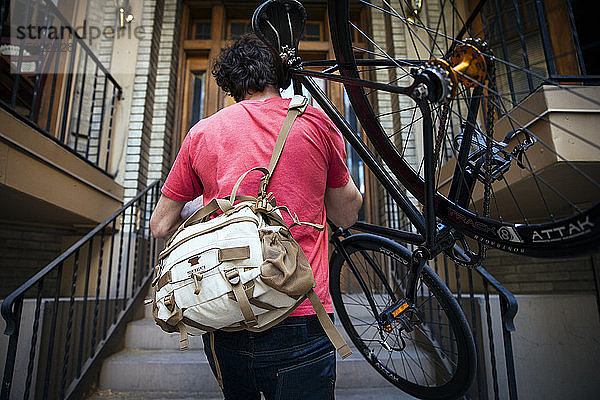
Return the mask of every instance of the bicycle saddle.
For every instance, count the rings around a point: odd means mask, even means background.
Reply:
[[[260,5],[255,11],[252,18],[252,27],[255,34],[272,49],[282,63],[284,68],[293,66],[299,62],[298,51],[298,45],[303,32],[307,16],[306,11],[300,2],[293,0],[268,0]]]

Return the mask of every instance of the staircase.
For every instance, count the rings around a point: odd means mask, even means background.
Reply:
[[[203,350],[203,343],[201,337],[189,337],[189,351],[179,351],[179,333],[163,333],[152,319],[151,306],[147,305],[143,319],[130,322],[127,327],[124,350],[107,358],[103,363],[97,391],[87,400],[124,399],[131,400],[154,399],[200,399],[211,400],[222,399],[222,394],[211,371]],[[362,357],[353,347],[354,353],[345,360],[337,359],[336,400],[386,400],[390,399],[409,400],[415,399],[402,392],[379,375]],[[352,346],[342,327],[338,326],[348,343]]]

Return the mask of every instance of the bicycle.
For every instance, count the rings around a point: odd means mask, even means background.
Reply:
[[[296,93],[304,87],[327,114],[415,228],[415,232],[376,227],[362,223],[357,228],[374,234],[353,234],[333,227],[330,288],[336,310],[354,345],[375,369],[405,392],[423,399],[457,398],[467,391],[475,374],[476,358],[472,334],[454,296],[425,263],[443,252],[459,264],[472,267],[482,263],[487,245],[524,256],[559,257],[597,252],[600,242],[600,142],[587,132],[579,132],[551,110],[540,116],[539,102],[570,101],[593,110],[599,109],[600,95],[590,88],[561,85],[535,72],[495,56],[485,40],[485,31],[475,32],[473,27],[486,2],[481,0],[466,15],[458,1],[429,2],[434,17],[428,23],[405,2],[396,8],[388,0],[373,3],[361,0],[371,21],[383,21],[389,29],[369,37],[368,23],[362,27],[350,13],[351,1],[327,1],[335,61],[302,62],[298,55],[298,45],[307,14],[296,0],[269,0],[256,9],[252,21],[254,32],[278,54],[282,73],[292,76]],[[365,135],[377,152],[376,156],[314,82],[313,77],[343,84]],[[531,90],[526,97],[514,91],[513,75],[525,80]],[[422,141],[422,158],[412,162],[409,143],[418,135],[416,142]],[[375,39],[399,32],[401,26],[406,38],[379,45]],[[405,57],[395,57],[398,42],[406,43]],[[562,136],[574,149],[566,148],[551,135]],[[412,252],[397,242],[414,245]]]

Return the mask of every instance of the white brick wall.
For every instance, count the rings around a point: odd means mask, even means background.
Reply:
[[[171,141],[174,123],[179,37],[179,25],[177,21],[181,13],[181,0],[144,0],[143,5],[141,25],[146,33],[143,41],[139,43],[136,61],[136,74],[134,81],[130,113],[129,118],[124,181],[126,201],[132,198],[141,190],[156,179],[164,179],[170,166]]]
[[[382,126],[395,143],[397,148],[415,169],[419,168],[420,161],[417,150],[417,135],[421,135],[419,123],[411,127],[412,120],[418,118],[420,114],[413,115],[414,102],[406,96],[397,96],[398,106],[392,106],[392,95],[378,90],[377,95],[376,113],[382,115],[380,122]],[[372,39],[383,49],[393,49],[393,54],[396,58],[405,59],[411,58],[406,46],[412,46],[405,23],[397,17],[391,16],[391,27],[386,23],[380,11],[373,11],[371,22]],[[388,221],[388,216],[394,216],[398,211],[393,202],[386,201],[387,197],[384,189],[380,186],[378,197],[381,223],[394,226],[394,221]],[[375,79],[380,82],[389,82],[393,79],[400,79],[397,84],[408,84],[412,81],[410,77],[402,77],[406,72],[397,68],[397,74],[394,78],[387,70],[380,70],[375,73]],[[403,15],[402,6],[399,0],[389,2],[394,12]],[[386,36],[388,29],[392,30],[393,43],[387,43]],[[383,1],[374,2],[375,6],[383,7]],[[398,119],[397,110],[406,110],[401,112]],[[392,115],[392,111],[396,111],[396,116]]]
[[[158,48],[157,43],[161,33],[163,0],[144,0],[140,26],[144,29],[145,34],[143,40],[139,43],[136,62],[136,75],[134,81],[131,108],[129,114],[129,120],[124,181],[125,193],[125,201],[131,199],[147,185],[148,161],[148,151],[152,126],[151,122],[154,106],[154,94],[156,70],[156,64]]]
[[[148,184],[157,179],[164,179],[171,165],[170,153],[174,125],[175,103],[177,84],[178,49],[180,25],[176,22],[181,13],[181,2],[177,0],[165,0],[164,12],[156,78],[156,87],[154,95],[154,113],[152,121],[152,132],[149,150],[149,161],[147,182]]]

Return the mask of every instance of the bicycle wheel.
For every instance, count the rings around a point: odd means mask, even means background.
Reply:
[[[340,320],[351,340],[367,361],[386,379],[408,394],[424,399],[453,399],[465,393],[472,383],[476,367],[476,350],[470,329],[463,313],[452,294],[439,278],[429,267],[425,266],[419,284],[416,308],[420,314],[421,324],[416,326],[412,332],[400,329],[401,325],[396,323],[388,333],[379,325],[377,316],[387,307],[404,298],[404,292],[411,253],[404,247],[388,239],[372,235],[361,234],[351,236],[343,241],[344,248],[349,256],[349,262],[338,251],[334,252],[330,264],[330,288],[333,301]]]
[[[362,1],[349,8],[349,1],[330,1],[329,10],[332,41],[341,75],[389,84],[393,88],[414,86],[418,76],[433,76],[438,85],[427,86],[429,112],[418,106],[416,91],[409,96],[378,88],[372,89],[345,83],[345,89],[361,124],[379,154],[402,184],[420,203],[424,202],[423,169],[424,165],[423,135],[432,135],[435,172],[435,205],[437,217],[471,237],[504,250],[530,256],[551,257],[597,252],[600,242],[600,136],[596,134],[600,118],[600,88],[582,85],[561,85],[549,79],[537,16],[540,11],[535,2],[508,2],[488,1],[470,2],[451,0],[420,2],[389,0]],[[429,117],[433,126],[428,132],[424,127]],[[514,34],[508,42],[504,39],[508,33]],[[523,24],[529,24],[524,35]]]

